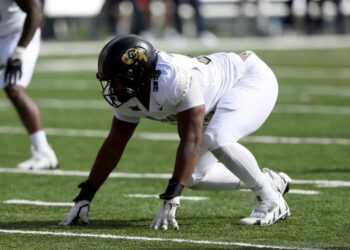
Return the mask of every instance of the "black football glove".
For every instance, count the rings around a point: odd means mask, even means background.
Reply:
[[[6,64],[5,67],[5,83],[9,85],[13,85],[17,84],[17,82],[22,76],[22,64],[25,48],[19,47],[17,47],[14,52],[12,56],[8,59]]]

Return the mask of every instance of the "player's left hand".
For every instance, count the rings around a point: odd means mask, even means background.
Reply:
[[[22,63],[25,49],[21,47],[17,47],[14,52],[12,56],[8,59],[6,64],[5,67],[5,82],[8,84],[13,84],[13,85],[17,84],[17,82],[22,76]]]
[[[170,200],[163,200],[163,202],[158,211],[155,218],[154,218],[150,227],[152,229],[158,230],[159,229],[167,230],[168,228],[169,222],[173,227],[174,229],[178,230],[179,228],[178,224],[175,217],[176,215],[177,210],[180,206],[180,196],[176,196],[178,197],[175,197]]]

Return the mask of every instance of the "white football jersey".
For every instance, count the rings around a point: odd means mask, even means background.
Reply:
[[[133,98],[128,101],[115,110],[115,116],[119,119],[128,122],[137,123],[143,117],[170,123],[176,124],[176,113],[204,104],[207,121],[214,111],[217,103],[225,92],[233,86],[243,75],[245,71],[245,66],[243,60],[236,53],[217,53],[206,56],[194,57],[190,57],[177,54],[170,54],[162,51],[158,53],[158,59],[156,67],[161,73],[159,78],[151,81],[150,98],[149,107],[145,108],[137,98]]]
[[[1,0],[0,3],[0,38],[5,37],[14,33],[19,32],[20,32],[23,26],[25,19],[26,15],[20,8],[16,3],[15,1],[11,0]]]

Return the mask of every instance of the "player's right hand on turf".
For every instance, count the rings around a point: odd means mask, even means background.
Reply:
[[[74,225],[78,223],[79,219],[81,220],[83,224],[88,224],[88,216],[90,205],[91,202],[87,200],[82,200],[75,203],[75,204],[71,209],[69,213],[59,224],[59,225],[63,225],[65,226],[70,225]]]
[[[178,224],[175,217],[176,215],[177,210],[180,206],[180,195],[169,200],[163,200],[163,202],[160,207],[157,213],[155,218],[154,218],[150,227],[152,229],[158,230],[159,229],[167,230],[168,228],[169,222],[173,227],[174,229],[178,230],[179,228]]]

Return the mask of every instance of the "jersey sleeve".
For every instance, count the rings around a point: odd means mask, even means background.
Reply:
[[[125,122],[134,123],[139,123],[141,118],[139,117],[134,117],[125,115],[116,109],[115,110],[115,116],[116,118]]]
[[[169,90],[168,95],[170,102],[174,105],[178,105],[185,97],[186,96],[191,84],[191,75],[189,70],[181,67],[177,65],[174,69],[174,75],[175,77],[171,85]]]
[[[177,106],[176,109],[177,112],[181,112],[188,109],[204,104],[205,104],[204,99],[200,85],[201,78],[200,73],[196,70],[191,71],[193,72],[189,86],[184,96]]]

